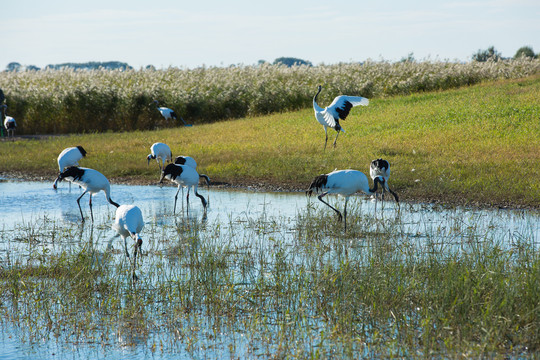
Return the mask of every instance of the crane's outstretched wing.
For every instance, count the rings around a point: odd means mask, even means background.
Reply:
[[[369,104],[369,100],[366,98],[355,96],[342,95],[335,98],[333,102],[324,110],[326,120],[327,118],[326,114],[328,114],[335,119],[346,119],[352,107],[360,105],[366,106]]]
[[[331,128],[335,128],[336,124],[336,120],[333,114],[328,111],[326,110],[328,109],[325,109],[318,114],[322,115],[317,117],[317,118],[322,125],[325,125]]]

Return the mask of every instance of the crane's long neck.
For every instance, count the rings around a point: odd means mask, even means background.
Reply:
[[[317,98],[320,93],[322,88],[320,87],[319,87],[317,92],[313,99],[313,106],[316,112],[317,111],[322,111],[325,110],[321,108],[317,103]]]
[[[110,196],[110,184],[103,189],[103,190],[105,193],[107,201],[111,204],[118,208],[120,205],[112,200]]]
[[[201,178],[204,178],[205,179],[208,186],[209,186],[210,182],[210,178],[207,175],[203,174],[199,174],[200,179]]]
[[[378,185],[380,182],[383,187],[384,185],[382,183],[381,179],[378,177],[377,176],[374,180],[374,187],[369,189],[368,195],[372,195],[375,194],[378,189]]]

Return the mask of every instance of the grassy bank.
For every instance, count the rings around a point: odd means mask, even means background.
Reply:
[[[114,181],[152,182],[158,179],[157,164],[147,167],[146,156],[152,143],[160,141],[170,144],[174,155],[190,155],[196,159],[201,173],[207,173],[213,181],[236,185],[261,184],[288,189],[304,189],[315,175],[343,168],[352,168],[368,172],[370,160],[380,157],[389,160],[392,166],[391,184],[404,200],[430,200],[459,203],[540,207],[540,75],[523,79],[496,81],[458,89],[371,100],[369,107],[354,108],[343,126],[348,133],[340,135],[337,148],[323,151],[324,131],[315,120],[311,109],[195,126],[148,131],[63,136],[34,140],[23,139],[0,142],[0,171],[4,174],[18,174],[22,177],[39,176],[53,181],[58,172],[56,159],[62,148],[81,144],[89,153],[80,165],[97,169]],[[338,94],[326,92],[329,98]],[[329,105],[321,100],[320,105]]]

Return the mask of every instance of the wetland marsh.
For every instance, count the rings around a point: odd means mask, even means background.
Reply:
[[[194,72],[158,71],[136,73],[2,73],[0,81],[22,134],[39,134],[0,141],[0,248],[0,356],[24,358],[265,358],[495,357],[536,358],[540,350],[539,149],[540,80],[537,60],[478,64],[375,64],[310,68],[200,69]],[[198,188],[210,201],[205,213],[198,199],[172,213],[176,187],[157,187],[157,168],[145,160],[152,142],[167,142],[174,155],[193,155],[201,170],[219,184],[232,187],[305,189],[314,176],[347,167],[367,172],[371,160],[382,157],[392,163],[392,188],[400,195],[401,207],[390,201],[383,207],[360,195],[349,201],[347,233],[330,208],[301,192],[278,193]],[[133,203],[141,208],[147,225],[142,232],[143,254],[136,263],[137,282],[132,280],[132,267],[111,227],[115,210],[100,193],[94,199],[94,223],[80,224],[77,186],[62,185],[57,193],[51,188],[58,171],[55,160],[62,149],[81,144],[89,153],[80,165],[101,171],[111,182],[111,197],[121,204]],[[318,84],[325,84],[325,103],[341,92],[372,97],[369,106],[350,115],[338,148],[323,152],[322,131],[313,116],[311,99]],[[147,105],[156,98],[179,111],[194,127],[160,123],[157,111]],[[332,205],[342,210],[344,200],[327,197]],[[88,196],[81,200],[82,211],[89,217]],[[66,136],[41,136],[68,132],[77,132]],[[177,92],[178,82],[187,86]]]
[[[144,254],[137,265],[138,282],[133,283],[120,239],[111,228],[115,210],[100,193],[94,197],[95,224],[81,225],[76,199],[81,191],[64,183],[56,193],[51,182],[0,182],[2,223],[0,248],[1,280],[0,314],[3,328],[0,338],[5,352],[29,358],[83,358],[92,357],[123,358],[149,356],[156,358],[262,358],[275,357],[310,358],[345,358],[403,356],[447,356],[531,357],[537,353],[540,272],[538,211],[460,208],[418,204],[385,202],[384,209],[365,196],[353,197],[349,203],[349,227],[346,234],[332,211],[314,198],[310,200],[302,193],[272,193],[199,189],[211,201],[206,213],[197,198],[172,216],[175,187],[113,185],[111,197],[120,203],[138,203],[147,223],[142,233]],[[87,197],[80,201],[85,216],[89,216]],[[333,196],[331,203],[341,209],[344,200]],[[112,238],[112,250],[106,247]]]

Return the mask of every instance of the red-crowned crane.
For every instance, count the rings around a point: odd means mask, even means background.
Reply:
[[[151,147],[151,153],[147,157],[148,166],[151,159],[155,159],[158,164],[160,171],[160,175],[166,163],[172,161],[172,153],[170,147],[166,144],[160,142],[156,142]]]
[[[85,157],[87,153],[85,149],[81,146],[74,147],[70,147],[63,150],[59,155],[57,159],[60,174],[68,167],[71,166],[79,166],[78,161]],[[53,187],[56,191],[57,187],[58,177],[53,184]],[[71,181],[69,184],[71,190]]]
[[[158,110],[166,121],[172,120],[176,120],[178,119],[177,115],[172,109],[165,107],[160,107],[159,105],[159,101],[155,100],[153,101],[156,106]],[[185,126],[193,126],[187,124],[181,116],[180,118],[180,122],[181,120],[184,125]]]
[[[186,156],[177,156],[174,160],[174,164],[181,165],[186,165],[191,167],[195,169],[197,168],[197,163],[192,157]]]
[[[156,100],[153,101],[156,106],[158,110],[164,118],[164,119],[168,121],[172,119],[173,120],[177,120],[177,116],[175,112],[171,109],[166,107],[161,107],[159,106],[159,102]]]
[[[340,221],[344,218],[345,224],[345,232],[347,228],[347,205],[349,197],[359,191],[369,195],[375,194],[379,183],[381,183],[381,179],[377,177],[374,182],[374,188],[369,187],[368,179],[366,175],[360,171],[347,169],[349,170],[334,170],[333,172],[315,177],[306,192],[308,196],[311,196],[313,192],[317,193],[321,193],[317,198],[336,212]],[[328,194],[337,194],[345,197],[345,203],[343,217],[340,211],[335,208],[325,201],[322,198]]]
[[[360,105],[366,106],[369,104],[369,100],[363,97],[342,95],[335,98],[329,106],[323,109],[318,105],[316,101],[319,94],[323,86],[319,85],[317,94],[313,97],[313,107],[315,112],[315,116],[318,122],[324,127],[325,135],[325,143],[324,148],[326,148],[328,138],[327,129],[329,127],[333,128],[337,133],[333,145],[336,146],[336,142],[340,131],[345,132],[339,123],[340,119],[345,120],[349,113],[352,107]]]
[[[6,113],[7,105],[4,104],[0,106],[0,110],[2,114],[2,116],[3,124],[7,132],[7,133],[8,138],[11,134],[12,139],[14,136],[15,130],[17,126],[15,119],[13,117],[6,115]]]
[[[388,184],[388,180],[390,175],[390,165],[388,161],[381,158],[373,160],[370,165],[370,175],[374,182],[376,178],[380,178],[382,187],[382,201],[384,201],[384,196],[386,190],[390,192],[394,197],[394,198],[399,205],[399,199],[397,194],[389,188]],[[375,194],[375,198],[377,202],[377,194]]]
[[[177,156],[174,161],[174,164],[180,165],[184,165],[189,166],[195,169],[197,168],[197,164],[195,160],[191,157],[187,156]],[[184,194],[183,190],[183,186],[182,188],[182,199]],[[208,185],[209,185],[208,181],[207,184]],[[210,201],[208,198],[208,202]]]
[[[127,238],[130,237],[135,241],[134,256],[133,264],[135,265],[136,258],[138,250],[141,250],[143,241],[140,234],[145,224],[143,218],[140,208],[134,205],[122,205],[117,208],[116,213],[115,221],[112,226],[115,231],[121,236],[124,241],[126,257],[130,258],[127,248]]]
[[[188,187],[187,196],[187,202],[189,207],[189,195],[191,187],[193,187],[195,195],[200,198],[204,208],[206,211],[207,202],[204,197],[197,192],[200,177],[204,177],[208,185],[211,182],[208,176],[203,174],[199,174],[195,169],[186,165],[169,164],[164,169],[159,183],[162,184],[164,179],[167,179],[179,185],[175,197],[173,214],[175,212],[178,194],[181,187]]]
[[[66,180],[79,185],[85,190],[77,199],[77,203],[81,214],[82,222],[85,221],[80,204],[80,200],[86,193],[90,193],[89,205],[90,209],[92,222],[94,221],[92,207],[92,196],[103,190],[105,194],[107,201],[118,208],[120,206],[110,198],[110,184],[107,178],[97,170],[81,167],[71,166],[61,173],[59,175],[55,183],[61,181]]]

